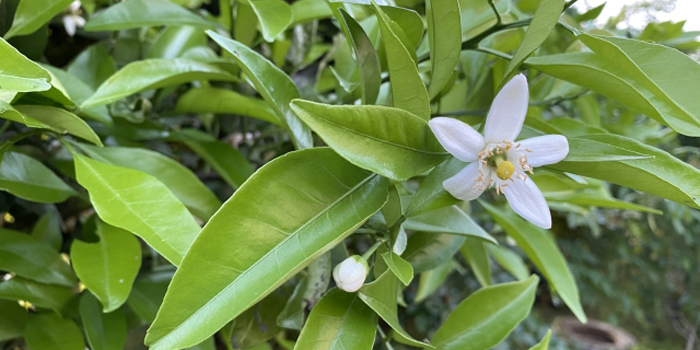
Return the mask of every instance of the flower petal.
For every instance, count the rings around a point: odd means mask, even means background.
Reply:
[[[484,137],[487,143],[492,142],[514,141],[520,133],[527,112],[529,100],[529,92],[526,78],[523,74],[519,74],[505,85],[495,98],[489,111],[484,129]]]
[[[526,152],[528,164],[535,167],[557,163],[563,160],[567,155],[569,151],[569,146],[566,137],[559,135],[547,135],[543,136],[535,137],[521,141],[519,149],[523,150],[527,149],[533,152]]]
[[[551,214],[546,201],[542,193],[529,177],[524,181],[518,179],[510,183],[502,189],[509,203],[515,212],[525,219],[539,227],[546,229],[551,228]]]
[[[443,186],[451,195],[458,199],[468,201],[478,198],[486,188],[486,186],[477,186],[475,189],[476,181],[480,174],[478,170],[479,166],[479,162],[473,162],[468,165],[462,170],[460,172],[444,181]],[[483,167],[484,179],[489,179],[491,170],[487,167]]]
[[[68,15],[63,17],[63,23],[67,34],[71,37],[75,36],[76,30],[76,23],[73,17],[73,16]]]
[[[441,117],[430,119],[429,124],[432,131],[442,146],[450,153],[460,160],[466,162],[472,162],[478,160],[478,153],[482,151],[485,145],[483,137],[469,125],[453,118]]]

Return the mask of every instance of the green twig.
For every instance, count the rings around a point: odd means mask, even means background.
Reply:
[[[374,243],[362,256],[363,259],[365,260],[369,260],[369,259],[374,253],[378,248],[378,247],[386,242],[386,239],[381,239]]]
[[[496,26],[500,26],[502,23],[502,18],[493,0],[487,0],[489,4],[497,19]]]

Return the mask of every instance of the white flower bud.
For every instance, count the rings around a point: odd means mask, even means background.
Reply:
[[[333,275],[335,281],[339,288],[347,292],[355,292],[361,288],[369,272],[369,267],[365,259],[358,255],[353,255],[343,261],[334,268]]]

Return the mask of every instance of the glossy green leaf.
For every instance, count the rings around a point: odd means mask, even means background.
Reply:
[[[412,113],[417,116],[426,120],[430,118],[430,98],[417,70],[415,60],[409,50],[402,42],[395,30],[401,28],[388,17],[380,7],[374,4],[374,9],[376,13],[381,31],[389,70],[390,81],[392,93],[393,106]]]
[[[71,249],[72,265],[81,281],[101,302],[105,313],[112,312],[121,306],[126,300],[131,290],[133,282],[141,266],[141,247],[139,241],[129,232],[104,223],[100,220],[96,220],[96,235],[100,238],[98,243],[88,243],[78,240],[74,240]]]
[[[85,108],[107,104],[141,91],[176,85],[196,80],[208,80],[235,81],[236,77],[221,69],[199,62],[179,58],[177,59],[149,59],[133,62],[123,68],[113,75],[98,88],[94,95],[82,103],[81,107]]]
[[[355,167],[327,148],[316,148],[286,154],[263,166],[227,201],[201,232],[176,273],[157,317],[147,335],[146,342],[154,350],[173,349],[191,346],[210,336],[221,327],[267,295],[307,265],[340,242],[383,206],[387,198],[387,180]],[[254,231],[255,235],[245,234]]]
[[[47,211],[43,214],[34,226],[31,233],[31,236],[47,244],[56,251],[60,251],[63,241],[61,229],[62,221],[61,215],[55,206],[50,206]]]
[[[255,98],[242,95],[230,90],[215,88],[197,88],[190,90],[181,96],[175,108],[176,112],[181,113],[195,113],[200,114],[204,113],[225,114],[242,115],[260,119],[275,124],[281,124],[274,111],[265,101]]]
[[[522,40],[512,59],[510,61],[502,80],[503,84],[511,80],[520,66],[539,46],[543,44],[558,22],[563,10],[565,0],[541,0],[538,5],[534,15]]]
[[[327,293],[313,309],[309,315],[309,319],[301,333],[294,347],[295,350],[332,350],[336,349],[355,350],[368,350],[373,347],[377,325],[377,314],[364,304],[356,294],[344,292],[336,288]]]
[[[599,141],[585,137],[569,137],[570,152],[565,159],[568,162],[607,162],[653,158],[653,156],[635,151],[612,143]]]
[[[403,255],[404,259],[410,262],[413,267],[415,272],[418,273],[434,269],[450,260],[455,253],[459,250],[466,238],[466,237],[452,234],[421,232],[416,232],[409,237],[406,250]]]
[[[14,195],[21,198],[36,202],[45,203],[59,203],[64,201],[70,197],[77,194],[73,189],[64,182],[47,167],[39,161],[20,153],[10,152],[6,152],[0,165],[0,189],[9,192]]]
[[[128,306],[142,319],[147,323],[151,323],[155,320],[157,312],[162,302],[169,284],[172,278],[174,271],[167,271],[142,275],[135,281],[131,292],[127,301]]]
[[[13,106],[6,102],[0,100],[0,117],[4,119],[20,123],[32,128],[37,128],[50,129],[50,127],[44,123],[39,121],[24,114],[19,111]],[[10,148],[11,144],[6,147]]]
[[[690,92],[700,89],[700,64],[685,54],[675,49],[665,46],[632,39],[583,34],[578,36],[581,41],[609,63],[623,70],[637,83],[653,95],[657,106],[662,104],[669,109],[662,109],[662,115],[668,124],[680,133],[695,136],[700,136],[700,101]],[[686,123],[692,125],[692,129],[681,127]],[[680,123],[675,123],[676,118]]]
[[[71,287],[76,283],[76,279],[68,265],[63,261],[58,253],[51,247],[47,244],[27,234],[15,231],[4,229],[0,229],[0,270],[11,272],[23,277],[47,284],[54,284]]]
[[[452,312],[430,340],[440,350],[484,350],[492,348],[505,338],[531,311],[539,278],[534,275],[524,281],[500,284],[480,289],[463,301]]]
[[[91,201],[100,218],[110,225],[127,230],[141,237],[152,247],[175,265],[179,265],[189,247],[200,231],[200,227],[186,208],[164,184],[154,177],[142,172],[93,160],[74,152],[75,168],[78,182],[89,191]]]
[[[517,253],[503,246],[497,246],[492,245],[488,246],[489,254],[500,266],[511,274],[520,281],[527,279],[530,273],[529,269],[521,257]]]
[[[60,312],[64,307],[74,296],[71,288],[55,285],[43,284],[19,277],[15,277],[6,281],[0,282],[0,299],[20,301],[20,300],[27,301],[38,307],[48,308]]]
[[[660,210],[632,203],[627,202],[613,198],[608,197],[595,192],[576,192],[578,193],[558,194],[547,194],[546,197],[547,201],[552,202],[560,202],[569,203],[582,206],[590,206],[640,211],[658,214],[664,214]]]
[[[542,341],[531,348],[529,349],[532,350],[546,350],[549,348],[549,344],[551,337],[552,331],[550,330],[549,329]]]
[[[408,286],[412,280],[414,275],[413,269],[410,263],[392,251],[388,251],[380,255],[389,268],[399,279],[405,286]]]
[[[53,73],[59,70],[47,64],[41,64],[42,67],[46,69],[49,73],[51,77],[50,82],[52,86],[50,90],[46,91],[38,92],[39,94],[44,96],[58,103],[63,106],[70,108],[74,108],[76,104],[71,98],[66,88],[56,75]]]
[[[484,202],[479,201],[481,204],[501,227],[517,242],[519,246],[544,275],[550,284],[559,294],[561,298],[581,322],[585,323],[587,319],[582,307],[578,288],[569,268],[563,256],[550,233],[529,223],[512,212],[505,212]]]
[[[44,68],[48,70],[52,76],[52,85],[59,83],[63,88],[71,104],[65,104],[63,105],[72,108],[82,103],[94,94],[95,90],[89,86],[79,78],[66,71],[50,66],[44,64]],[[108,125],[112,125],[113,121],[106,106],[97,106],[92,108],[82,109],[70,109],[75,113],[81,116],[101,122]],[[53,92],[53,89],[47,92]]]
[[[428,0],[425,2],[426,8],[426,17],[428,24],[428,37],[430,50],[431,64],[431,82],[429,88],[429,94],[431,99],[436,97],[445,87],[452,77],[459,59],[461,48],[462,31],[461,30],[461,14],[458,0]]]
[[[181,26],[186,25],[207,28],[215,28],[215,24],[167,0],[127,0],[111,6],[103,12],[92,18],[85,24],[85,31],[112,31],[153,26],[170,25]]]
[[[379,57],[372,43],[363,29],[358,22],[343,9],[338,9],[340,16],[339,16],[341,27],[352,49],[354,58],[358,67],[362,83],[362,100],[363,104],[375,104],[381,83],[381,69]]]
[[[484,288],[492,284],[490,262],[486,244],[481,240],[469,237],[467,238],[460,248],[462,255],[479,282]]]
[[[266,42],[271,42],[275,41],[276,37],[285,31],[292,22],[293,16],[292,7],[284,1],[280,0],[249,0],[248,2],[257,16],[261,29],[262,34]]]
[[[230,338],[231,342],[234,346],[239,348],[248,349],[264,343],[283,330],[277,323],[277,319],[290,296],[293,285],[289,284],[285,284],[277,289],[260,301],[238,316],[233,320],[230,332]]]
[[[94,296],[89,293],[84,293],[80,300],[79,307],[79,311],[87,340],[91,350],[123,350],[127,339],[127,321],[126,316],[123,311],[119,310],[103,314],[100,303]]]
[[[194,129],[185,129],[180,132],[179,135],[185,144],[212,166],[217,172],[228,184],[234,188],[240,187],[246,179],[252,175],[254,171],[253,167],[242,154],[235,149],[229,144],[220,141],[208,134]]]
[[[467,165],[456,158],[451,158],[434,168],[426,178],[422,182],[420,187],[412,197],[405,211],[405,215],[409,217],[417,215],[433,210],[442,208],[456,204],[459,200],[450,195],[444,188],[442,184],[446,179],[455,175]]]
[[[298,149],[310,148],[314,145],[310,130],[294,113],[290,107],[290,102],[300,96],[299,92],[294,83],[285,73],[258,53],[238,42],[217,34],[212,31],[207,31],[208,35],[224,49],[233,55],[233,58],[252,82],[258,92],[275,110],[280,120],[284,120]]]
[[[473,221],[471,217],[467,214],[457,205],[435,210],[419,215],[408,218],[404,224],[404,228],[412,230],[457,234],[476,238],[496,244],[496,240]]]
[[[98,43],[89,47],[79,54],[67,68],[67,72],[79,78],[94,90],[98,89],[100,85],[117,71],[116,65],[113,58],[109,54],[105,48]]]
[[[451,259],[432,269],[421,273],[419,279],[419,283],[414,302],[418,303],[424,300],[437,290],[447,279],[453,267]]]
[[[194,173],[178,162],[160,153],[145,149],[138,148],[108,147],[101,148],[81,145],[80,148],[91,158],[102,162],[139,171],[150,175],[161,181],[196,216],[206,222],[218,209],[222,204],[216,196],[199,179]]]
[[[175,26],[164,28],[156,40],[148,53],[147,58],[158,58],[171,59],[179,57],[189,49],[195,47],[206,46],[207,42],[207,36],[201,28],[190,26]]]
[[[397,181],[403,181],[426,171],[447,159],[448,155],[442,148],[429,129],[427,122],[416,116],[400,109],[380,106],[333,106],[295,99],[292,103],[293,110],[332,148],[342,156],[357,166],[377,173]]]
[[[284,307],[277,317],[277,325],[284,328],[290,329],[301,330],[304,324],[305,310],[308,303],[304,299],[304,295],[308,287],[308,279],[305,275],[297,284],[292,294],[287,301]]]
[[[67,133],[76,136],[100,146],[103,146],[100,139],[85,121],[74,114],[63,109],[49,106],[29,105],[14,106],[16,110],[48,126],[50,130],[54,131],[61,134]]]
[[[315,20],[319,20],[333,16],[332,10],[327,1],[323,0],[300,0],[292,3],[293,20],[289,27],[295,26],[293,25],[304,23]]]
[[[397,35],[414,59],[416,59],[416,53],[414,52],[419,46],[423,40],[424,28],[424,22],[420,14],[416,11],[412,9],[392,5],[386,6],[381,5],[383,12],[399,27],[395,27],[394,24],[390,24]],[[374,1],[380,5],[382,3]]]
[[[0,91],[15,91],[19,92],[40,91],[50,90],[51,86],[49,82],[51,78],[49,73],[39,65],[30,60],[7,42],[0,37],[0,54],[3,58],[0,62]],[[28,3],[32,0],[24,0],[23,3]]]
[[[0,342],[16,338],[21,337],[25,329],[28,317],[28,311],[21,307],[17,302],[6,300],[0,300]]]
[[[39,314],[30,314],[24,336],[25,340],[29,348],[33,350],[54,350],[58,349],[65,350],[85,350],[85,342],[80,328],[70,319],[64,319],[60,316],[54,313],[43,313]]]
[[[67,8],[72,1],[70,0],[21,0],[15,14],[12,26],[5,35],[6,40],[14,36],[31,34],[37,30],[46,23],[50,21],[52,17]]]
[[[692,166],[663,151],[626,137],[613,135],[590,135],[580,138],[602,143],[639,153],[653,158],[629,160],[623,160],[612,162],[574,162],[564,161],[550,167],[563,171],[599,179],[645,192],[675,201],[694,208],[700,208],[700,189],[697,185],[700,181],[700,171]]]
[[[403,328],[399,322],[397,311],[397,295],[399,288],[399,280],[392,272],[388,271],[380,276],[374,281],[363,286],[359,291],[359,298],[380,316],[395,332],[395,337],[398,337],[400,342],[413,346],[433,349],[434,347],[428,344],[413,339]]]

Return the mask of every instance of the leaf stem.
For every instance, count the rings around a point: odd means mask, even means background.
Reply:
[[[362,256],[363,259],[365,260],[369,260],[369,259],[372,255],[377,250],[379,246],[386,242],[386,239],[380,239],[371,246]]]
[[[496,26],[498,26],[502,24],[502,18],[493,0],[487,0],[497,19]]]

